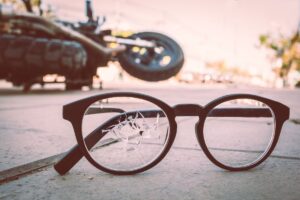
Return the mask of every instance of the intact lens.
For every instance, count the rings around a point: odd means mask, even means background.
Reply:
[[[274,115],[270,107],[264,103],[253,99],[241,98],[243,99],[237,99],[229,100],[218,105],[211,109],[206,118],[204,124],[204,137],[205,143],[210,153],[217,161],[226,166],[236,168],[249,166],[259,161],[268,151],[274,139],[275,121]]]

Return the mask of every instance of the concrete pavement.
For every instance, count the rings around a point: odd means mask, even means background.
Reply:
[[[76,143],[73,131],[69,123],[62,119],[61,112],[62,105],[75,100],[95,94],[114,91],[134,91],[149,94],[159,98],[170,104],[185,103],[196,103],[204,105],[215,98],[226,94],[237,93],[252,93],[274,99],[291,107],[291,120],[284,125],[281,137],[278,145],[270,158],[260,166],[252,170],[244,172],[227,172],[215,166],[207,159],[197,143],[194,131],[194,124],[198,119],[190,117],[178,119],[178,134],[172,149],[163,161],[153,168],[143,173],[132,176],[113,176],[100,171],[93,167],[84,159],[65,176],[60,176],[50,167],[46,168],[39,172],[28,175],[17,180],[8,182],[0,185],[0,199],[296,199],[300,199],[299,185],[300,181],[300,150],[299,146],[300,136],[299,126],[300,112],[300,90],[274,90],[270,89],[219,85],[215,86],[191,85],[173,83],[153,84],[142,84],[106,83],[102,91],[93,90],[89,91],[64,92],[60,86],[46,89],[36,89],[28,94],[23,94],[21,90],[4,87],[0,89],[0,171],[16,166],[64,152]]]

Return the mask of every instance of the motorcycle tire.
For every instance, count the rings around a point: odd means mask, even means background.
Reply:
[[[125,52],[121,53],[118,57],[120,64],[124,70],[133,76],[146,81],[153,81],[151,82],[166,80],[175,75],[180,71],[184,63],[184,56],[183,52],[181,48],[176,41],[165,35],[159,33],[153,32],[139,32],[129,37],[135,39],[139,38],[145,40],[152,41],[158,46],[153,49],[139,48],[132,46],[128,46]],[[163,63],[168,60],[170,62]]]

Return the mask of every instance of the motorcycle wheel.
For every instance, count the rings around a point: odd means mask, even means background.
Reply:
[[[153,32],[140,32],[129,37],[135,39],[139,38],[144,40],[153,41],[157,46],[154,48],[143,48],[135,46],[127,46],[126,51],[120,54],[118,58],[121,65],[123,69],[131,75],[140,79],[147,81],[159,81],[168,79],[178,73],[182,67],[184,62],[184,56],[183,52],[181,48],[176,41],[165,35],[159,33]]]

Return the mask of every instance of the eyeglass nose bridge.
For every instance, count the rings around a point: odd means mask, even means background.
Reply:
[[[203,107],[201,105],[195,104],[180,104],[173,106],[173,107],[175,115],[176,116],[197,116],[201,115],[203,111]]]

